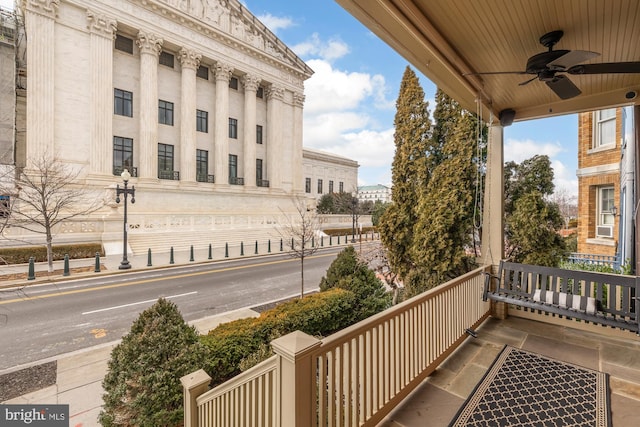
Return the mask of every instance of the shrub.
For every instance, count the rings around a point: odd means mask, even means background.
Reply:
[[[309,295],[304,298],[291,300],[263,313],[257,318],[246,318],[222,324],[200,338],[202,343],[210,349],[211,354],[208,366],[209,374],[212,378],[212,385],[220,384],[272,355],[271,350],[264,347],[273,339],[297,330],[316,336],[326,336],[348,326],[353,323],[353,307],[355,303],[355,297],[353,293],[340,289],[335,291]]]
[[[104,405],[98,419],[103,426],[177,426],[183,423],[183,395],[180,381],[181,377],[204,367],[209,357],[209,350],[199,342],[195,328],[186,324],[175,304],[160,298],[157,303],[143,312],[133,324],[130,331],[113,350],[108,365],[108,371],[103,381],[104,395]]]
[[[34,257],[36,262],[43,262],[47,261],[47,256],[46,247],[44,246],[35,246],[8,248],[4,248],[0,250],[0,259],[7,264],[15,264],[28,263],[30,257]],[[60,245],[53,246],[53,260],[64,260],[64,255],[68,254],[70,259],[93,258],[97,251],[102,257],[104,253],[101,243],[90,243],[86,244]]]
[[[326,276],[321,279],[320,286],[321,292],[335,287],[344,289],[354,293],[356,300],[356,304],[354,308],[354,322],[362,320],[387,308],[391,305],[392,295],[387,292],[382,282],[376,277],[374,272],[368,268],[366,264],[358,260],[355,250],[351,245],[340,252],[327,270]]]

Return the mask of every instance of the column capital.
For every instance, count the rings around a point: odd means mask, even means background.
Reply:
[[[283,100],[284,96],[284,91],[285,91],[284,87],[278,86],[272,84],[268,89],[266,94],[267,96],[267,100]]]
[[[103,36],[109,38],[115,39],[117,27],[117,21],[110,16],[103,14],[97,13],[87,9],[86,13],[87,23],[87,27],[90,31],[92,33]]]
[[[181,63],[183,69],[187,68],[196,70],[199,66],[202,55],[198,53],[193,50],[187,49],[183,47],[180,51],[179,55]]]
[[[136,43],[142,53],[147,53],[159,56],[162,49],[163,39],[160,38],[151,33],[140,31],[137,38]]]
[[[304,105],[305,97],[303,93],[299,92],[294,92],[293,97],[293,104],[294,106],[302,108]]]
[[[259,77],[251,74],[247,74],[243,77],[242,82],[245,88],[245,92],[251,92],[255,93],[257,91],[259,84],[261,80]]]
[[[231,74],[234,68],[230,65],[222,62],[217,62],[215,66],[215,77],[216,81],[219,81],[229,83],[231,78]]]
[[[25,5],[27,10],[52,18],[56,18],[59,6],[59,0],[23,0],[21,5]]]

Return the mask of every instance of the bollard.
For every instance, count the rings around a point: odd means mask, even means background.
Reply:
[[[280,250],[282,253],[283,249],[283,240],[281,237],[280,242]]]
[[[315,247],[314,238],[314,236],[312,236],[311,242],[311,246],[312,248]]]
[[[28,276],[28,280],[35,280],[35,272],[34,257],[30,257],[29,259]]]
[[[323,241],[323,236],[321,236],[321,247],[323,247],[324,246]]]
[[[271,253],[271,243],[269,238],[268,243],[268,253]]]
[[[194,260],[194,249],[192,244],[190,247],[190,262],[193,262]]]
[[[240,251],[240,256],[244,256],[244,249],[243,242],[241,242]]]
[[[148,267],[152,266],[152,252],[150,248],[148,248],[148,260],[147,265]]]
[[[258,242],[256,239],[255,246],[255,253],[257,256],[258,252]]]
[[[340,245],[340,235],[338,235],[338,240],[337,244]]]
[[[225,258],[228,258],[229,256],[228,243],[225,243]]]
[[[170,259],[169,263],[172,264],[176,263],[174,261],[174,250],[173,246],[171,246],[170,251]]]
[[[64,257],[64,263],[63,276],[68,276],[70,275],[69,266],[69,258],[68,254],[65,254]]]
[[[213,245],[209,244],[208,251],[208,259],[211,260],[212,258],[212,246]]]
[[[294,238],[292,236],[291,243],[291,250],[294,250],[295,246]]]
[[[100,253],[96,251],[95,256],[95,265],[94,272],[96,272],[96,273],[101,271],[100,257]]]
[[[330,235],[329,247],[330,246],[332,246],[332,235]]]

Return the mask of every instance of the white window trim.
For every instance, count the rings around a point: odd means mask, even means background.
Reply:
[[[602,120],[601,121],[599,117],[601,112],[606,110],[602,110],[594,111],[592,116],[593,118],[593,123],[592,142],[590,150],[587,151],[590,153],[612,149],[616,147],[615,125],[617,116],[617,112],[615,108],[607,109],[608,110],[614,110],[614,113],[613,117]],[[614,124],[614,137],[612,142],[605,144],[601,144],[599,140],[600,131],[600,125],[613,120]]]
[[[595,235],[597,239],[613,239],[614,237],[615,216],[610,224],[606,224],[603,220],[603,216],[608,214],[611,215],[611,211],[603,211],[602,206],[602,195],[604,190],[611,190],[615,192],[615,187],[609,185],[605,186],[601,186],[597,188],[596,203],[596,226]],[[610,228],[610,235],[600,235],[598,231],[600,227],[605,227]]]

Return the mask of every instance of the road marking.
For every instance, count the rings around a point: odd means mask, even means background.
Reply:
[[[283,260],[247,265],[231,267],[215,270],[210,270],[186,274],[182,274],[170,276],[166,276],[157,278],[120,283],[87,288],[77,289],[50,294],[34,296],[28,296],[21,298],[17,298],[0,301],[0,305],[2,305],[25,301],[42,299],[81,293],[124,287],[152,282],[160,280],[170,280],[196,276],[237,270],[291,262],[298,262],[298,258],[292,258]],[[338,255],[335,253],[328,253],[330,254],[315,255],[305,258],[307,259],[320,258]]]
[[[150,300],[142,301],[126,304],[99,309],[91,311],[83,312],[82,315],[94,314],[95,313],[113,310],[143,304],[149,303],[157,301],[157,299],[152,299]],[[196,291],[186,293],[170,296],[163,297],[166,299],[176,298],[191,295],[199,293]]]

